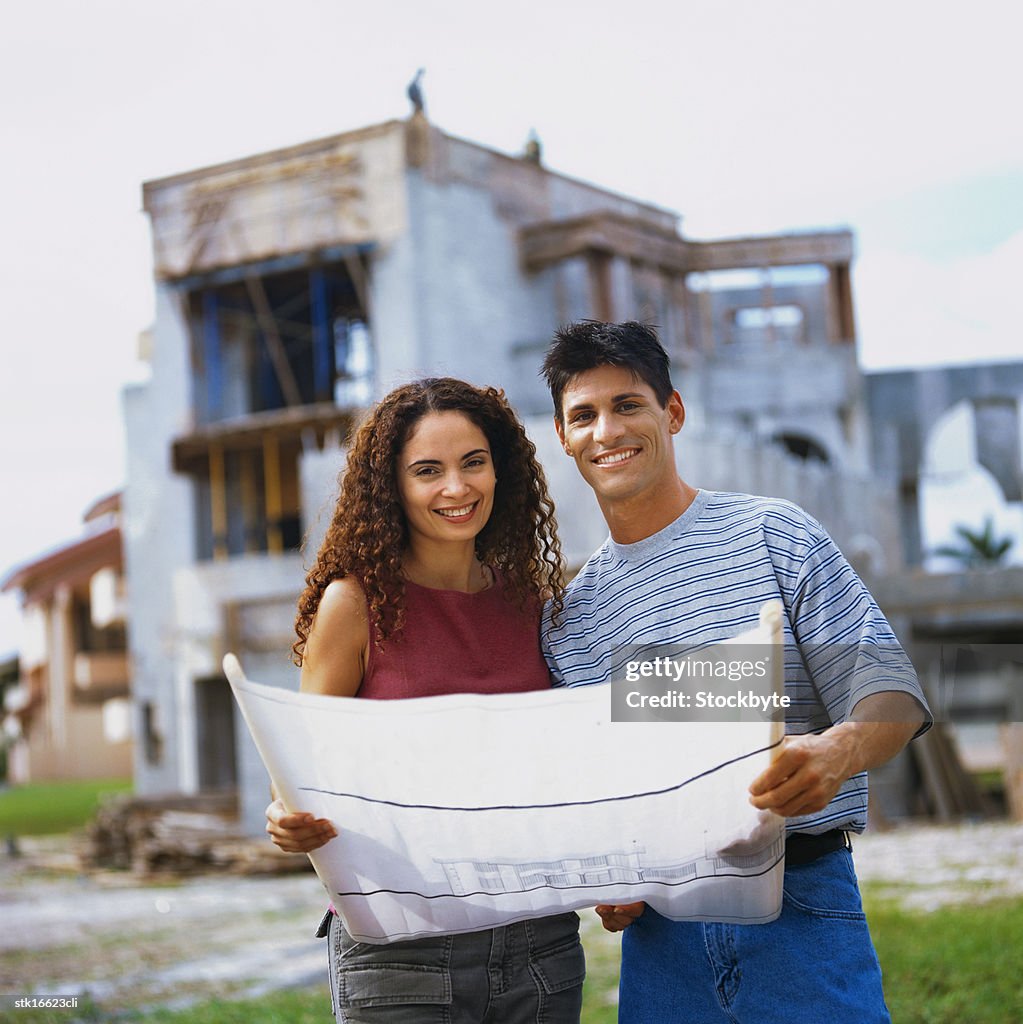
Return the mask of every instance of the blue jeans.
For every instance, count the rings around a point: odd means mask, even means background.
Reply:
[[[579,1024],[585,963],[578,934],[579,918],[572,912],[478,932],[395,942],[380,945],[357,942],[346,931],[337,916],[332,917],[328,934],[329,970],[335,1017],[346,1024]]]
[[[619,1023],[624,1024],[834,1024],[839,1021],[854,1021],[858,1024],[891,1024],[882,990],[880,968],[867,927],[849,850],[829,852],[813,862],[785,869],[783,910],[776,922],[760,925],[706,924],[670,921],[648,908],[623,934]]]

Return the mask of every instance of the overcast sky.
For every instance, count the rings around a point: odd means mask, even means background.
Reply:
[[[0,572],[77,532],[81,511],[124,479],[119,390],[141,371],[135,360],[137,336],[154,315],[148,225],[140,210],[142,181],[406,115],[405,84],[424,65],[428,114],[444,131],[516,153],[532,128],[541,136],[547,166],[679,211],[686,235],[704,237],[848,225],[856,232],[855,294],[863,365],[870,368],[1023,357],[1018,296],[1023,268],[1023,79],[1015,5],[1007,3],[814,2],[520,2],[504,5],[454,0],[413,3],[245,0],[36,0],[8,11],[0,41],[0,92],[4,97],[5,155],[0,193],[3,374],[0,378],[0,441],[5,483],[0,536]],[[11,602],[0,608],[0,652],[13,647]]]

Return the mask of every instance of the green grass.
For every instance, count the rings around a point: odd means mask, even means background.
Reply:
[[[1023,947],[1023,900],[944,909],[932,913],[908,912],[888,902],[868,898],[868,914],[884,972],[886,994],[894,1024],[1007,1024],[1023,1020],[1023,974],[1020,970],[1020,951]],[[280,992],[249,1002],[205,1001],[187,1009],[107,1014],[83,997],[78,1011],[19,1010],[0,1014],[0,1020],[33,1024],[72,1024],[113,1020],[130,1024],[322,1024],[330,1019],[326,986],[312,989]],[[582,1024],[612,1024],[617,1018],[616,1007],[607,999],[617,983],[616,949],[591,938],[587,941],[588,969]]]
[[[325,1024],[331,1019],[329,991],[326,985],[315,989],[270,994],[256,1001],[234,1003],[215,1001],[204,1003],[187,1011],[156,1011],[143,1019],[150,1024],[251,1024]]]
[[[27,836],[63,833],[82,826],[93,816],[102,794],[130,791],[132,784],[127,778],[46,783],[29,783],[0,792],[0,836],[10,835]]]
[[[895,1024],[1006,1024],[1023,1020],[1023,972],[1020,967],[1023,944],[1023,901],[1002,902],[945,908],[931,913],[907,912],[893,904],[868,902],[868,918],[883,972],[886,998]]]

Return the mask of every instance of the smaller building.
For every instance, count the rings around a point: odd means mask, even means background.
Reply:
[[[128,777],[132,774],[130,671],[126,636],[120,492],[98,500],[84,515],[83,537],[48,551],[12,570],[0,584],[0,589],[21,593],[23,624],[18,655],[20,670],[18,682],[4,690],[3,726],[8,750],[8,780],[13,783],[73,779]]]

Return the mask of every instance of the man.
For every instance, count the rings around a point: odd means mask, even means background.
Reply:
[[[866,827],[866,770],[886,762],[931,721],[916,676],[870,594],[819,524],[799,508],[782,500],[700,491],[678,477],[673,440],[684,424],[684,404],[670,381],[667,357],[654,332],[643,324],[582,322],[559,331],[543,363],[561,444],[592,488],[611,534],[570,585],[558,623],[546,621],[542,644],[556,685],[582,685],[614,679],[638,644],[661,647],[713,643],[756,626],[760,605],[773,598],[783,601],[786,654],[787,734],[777,758],[749,787],[752,805],[787,817],[785,891],[782,915],[771,924],[743,926],[669,921],[643,904],[597,907],[605,928],[623,935],[619,1020],[625,1024],[692,1022],[730,1024],[843,1020],[888,1022],[879,969],[859,899],[847,835]]]

